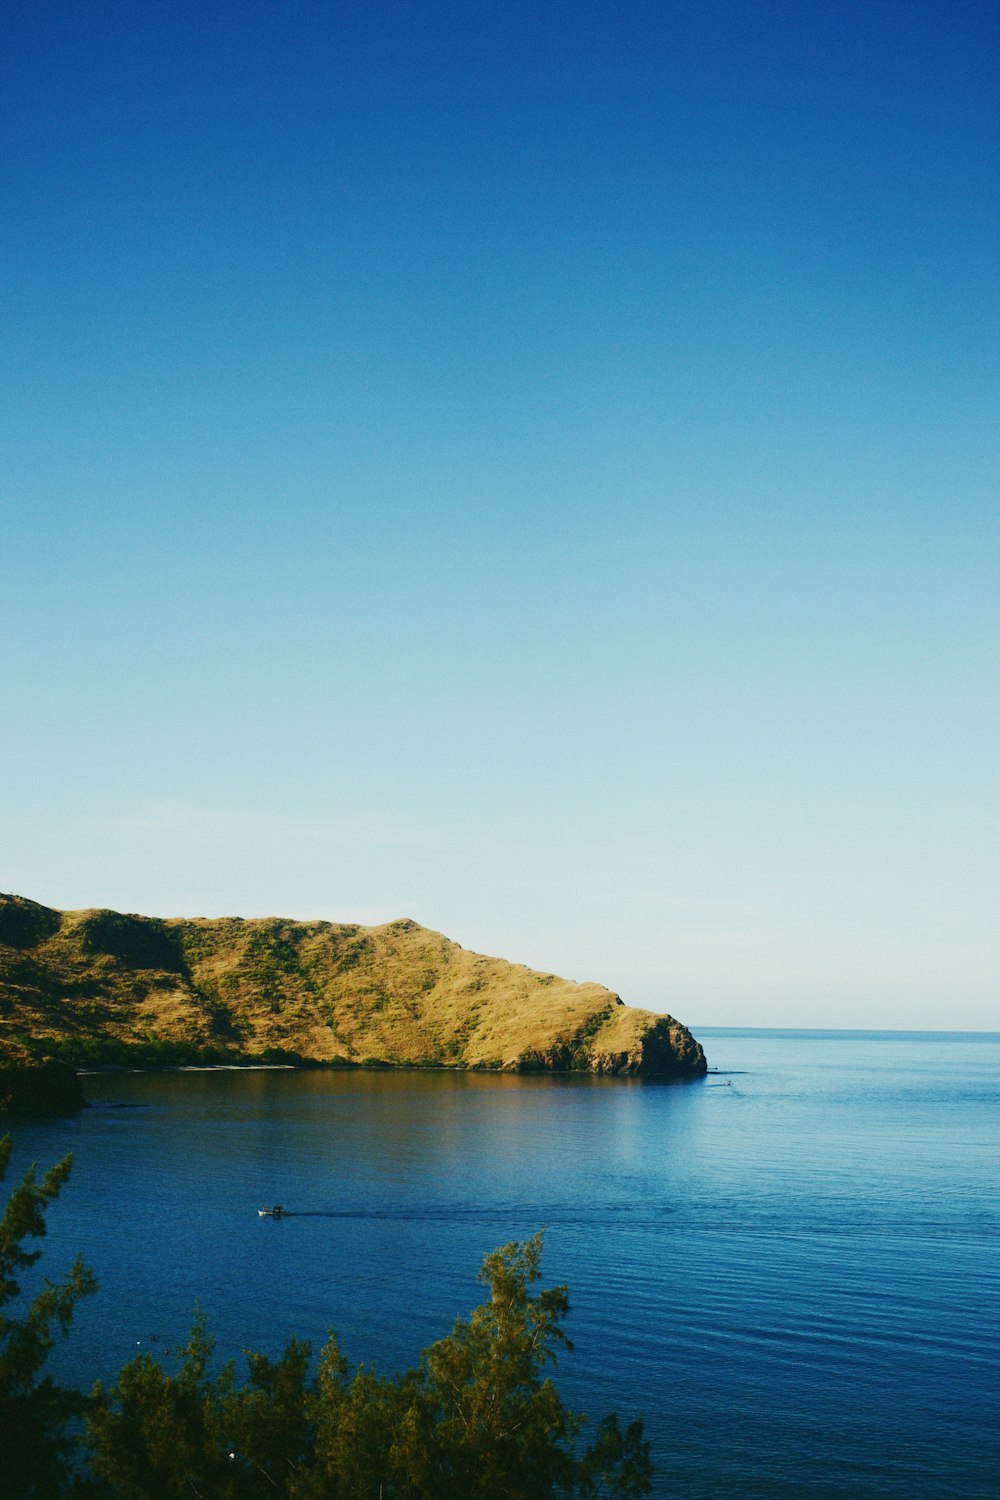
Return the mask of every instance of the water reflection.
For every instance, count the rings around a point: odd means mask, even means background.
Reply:
[[[546,1270],[571,1286],[573,1354],[560,1379],[584,1409],[646,1410],[672,1494],[811,1494],[819,1471],[829,1494],[983,1494],[999,1463],[993,1382],[1000,1340],[983,1311],[1000,1288],[997,1094],[1000,1083],[1000,1044],[727,1034],[706,1038],[719,1073],[696,1085],[668,1086],[589,1078],[403,1072],[120,1075],[87,1080],[96,1107],[69,1122],[37,1123],[20,1133],[18,1159],[76,1153],[75,1175],[52,1217],[44,1265],[54,1274],[81,1250],[102,1281],[102,1295],[83,1308],[63,1360],[83,1378],[112,1370],[144,1340],[179,1343],[200,1298],[223,1351],[252,1347],[276,1353],[290,1333],[319,1342],[333,1325],[350,1355],[399,1369],[477,1301],[476,1271],[486,1250],[547,1225]],[[260,1203],[288,1204],[286,1220],[258,1219]]]

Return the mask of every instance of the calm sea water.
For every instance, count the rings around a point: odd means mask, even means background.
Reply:
[[[333,1327],[350,1357],[400,1369],[479,1300],[475,1272],[486,1250],[544,1227],[546,1279],[570,1284],[572,1353],[560,1357],[559,1387],[578,1410],[646,1415],[662,1496],[986,1496],[1000,1491],[1000,1036],[701,1030],[714,1073],[699,1085],[434,1073],[186,1073],[92,1077],[85,1082],[94,1106],[76,1119],[21,1128],[15,1166],[75,1152],[74,1178],[51,1213],[44,1268],[55,1276],[79,1249],[101,1281],[58,1356],[58,1372],[87,1385],[143,1347],[163,1353],[183,1339],[199,1298],[223,1354],[253,1347],[276,1353],[292,1332],[319,1344]],[[257,1206],[277,1199],[295,1211],[285,1222],[258,1219]]]

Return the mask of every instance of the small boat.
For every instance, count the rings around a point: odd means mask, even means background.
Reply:
[[[263,1217],[282,1218],[284,1211],[282,1205],[275,1205],[272,1207],[263,1207],[258,1210],[258,1216]]]

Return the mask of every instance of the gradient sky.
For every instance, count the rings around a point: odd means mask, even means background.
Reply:
[[[737,0],[588,3],[34,3],[13,0],[0,24],[2,342],[0,887],[60,907],[105,906],[165,915],[267,914],[376,922],[408,915],[474,948],[607,986],[693,1024],[1000,1028],[998,373],[998,12],[995,3],[741,3]]]

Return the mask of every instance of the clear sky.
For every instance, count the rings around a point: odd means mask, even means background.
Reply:
[[[0,887],[59,907],[104,906],[164,915],[268,914],[377,922],[408,915],[472,947],[609,987],[693,1024],[1000,1028],[998,372],[998,12],[995,3],[856,0],[545,0],[49,3],[12,0],[0,24],[2,391],[0,523]]]

